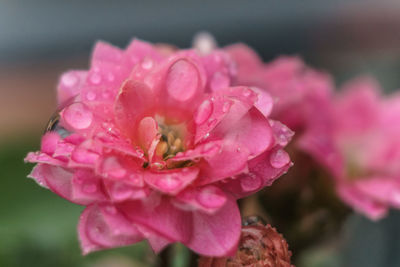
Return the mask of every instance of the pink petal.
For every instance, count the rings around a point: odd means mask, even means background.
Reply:
[[[42,173],[42,169],[41,164],[37,164],[33,169],[29,175],[28,174],[28,178],[32,178],[33,179],[41,186],[48,189],[48,187],[46,183],[46,179],[45,181],[44,176]]]
[[[104,42],[100,41],[98,42],[97,42],[93,50],[92,55],[92,66],[96,66],[97,63],[109,62],[112,63],[119,63],[121,60],[123,56],[123,51],[120,49],[114,46]]]
[[[249,152],[249,156],[252,157],[256,156],[260,154],[264,151],[270,148],[274,143],[274,139],[273,132],[270,126],[267,118],[265,118],[263,114],[255,108],[252,108],[238,121],[229,128],[229,130],[225,128],[221,129],[224,122],[224,120],[221,124],[215,131],[220,131],[218,130],[227,131],[224,138],[225,140],[229,139],[233,143],[237,143],[241,147],[245,147]]]
[[[56,151],[57,145],[61,138],[58,133],[54,132],[48,132],[42,137],[41,144],[41,152],[51,155]]]
[[[85,205],[98,201],[104,201],[106,198],[103,191],[102,185],[99,179],[94,177],[93,174],[87,171],[79,171],[74,173],[67,169],[44,164],[40,164],[36,166],[34,176],[38,183],[43,183],[60,196],[74,203]]]
[[[291,140],[295,133],[286,126],[278,121],[270,120],[270,124],[273,131],[274,133],[276,144],[282,147],[285,147]]]
[[[130,200],[142,199],[146,197],[150,194],[150,192],[149,188],[140,188],[129,183],[130,182],[121,181],[117,181],[105,180],[104,183],[106,187],[108,194],[113,202],[120,202]]]
[[[57,105],[61,108],[73,98],[79,95],[85,83],[87,75],[87,71],[68,71],[61,76],[57,88]]]
[[[193,232],[189,241],[183,243],[197,253],[206,256],[213,256],[217,257],[224,256],[231,256],[235,254],[240,236],[241,224],[241,220],[238,207],[235,201],[230,198],[226,203],[217,213],[210,215],[200,211],[191,213],[193,214]]]
[[[29,152],[25,158],[24,160],[25,162],[36,163],[41,163],[50,165],[66,167],[67,163],[63,161],[55,158],[44,153],[38,152]]]
[[[349,184],[343,184],[338,184],[337,190],[339,195],[343,201],[352,207],[357,211],[363,214],[372,220],[378,220],[382,218],[387,214],[388,210],[387,206],[379,202],[373,200],[361,192],[356,188]]]
[[[158,196],[153,194],[148,197],[145,201],[138,201],[122,202],[119,206],[124,214],[131,220],[152,230],[165,239],[170,240],[173,242],[179,241],[180,242],[185,242],[189,240],[191,235],[191,218],[189,214],[173,206],[170,202],[167,197]]]
[[[158,253],[171,243],[174,242],[164,237],[159,235],[156,231],[154,231],[142,225],[136,225],[137,229],[143,234],[148,242],[155,253]]]
[[[248,112],[253,106],[256,100],[256,94],[248,88],[244,87],[234,87],[219,91],[217,96],[212,97],[214,100],[214,111],[212,115],[205,124],[208,126],[199,125],[196,134],[196,140],[201,140],[199,137],[205,132],[209,133],[210,137],[223,138],[226,133],[230,133],[232,128],[238,127],[240,120],[249,113]],[[228,104],[219,98],[218,95],[220,95],[227,99],[231,100]]]
[[[150,43],[136,39],[134,39],[128,46],[125,51],[125,53],[130,60],[132,64],[136,64],[143,59],[143,58],[148,57],[154,60],[158,61],[162,59],[161,55],[155,47]]]
[[[282,150],[276,148],[271,151],[267,151],[257,157],[250,160],[248,165],[249,171],[247,174],[243,174],[231,180],[229,180],[224,184],[224,188],[233,194],[237,198],[242,198],[251,194],[265,187],[265,186],[269,186],[279,177],[287,171],[292,164],[290,160],[288,155]],[[284,155],[277,155],[280,157],[278,165],[275,161],[276,154],[277,152]]]
[[[168,72],[166,79],[166,89],[169,95],[175,100],[180,102],[184,102],[189,100],[193,98],[196,94],[199,89],[200,84],[198,71],[194,65],[190,63],[186,60],[178,60],[171,66]]]
[[[175,204],[180,207],[186,210],[196,210],[198,209],[207,213],[212,214],[224,206],[227,200],[227,197],[223,191],[219,188],[212,185],[208,185],[203,187],[197,188],[189,188],[180,193],[177,197],[177,201]]]
[[[151,90],[144,84],[137,81],[131,80],[127,80],[122,86],[114,107],[115,117],[117,124],[123,133],[128,136],[132,138],[132,140],[138,140],[135,138],[137,127],[141,119],[152,114],[154,106],[154,97]]]
[[[148,171],[144,172],[144,179],[147,184],[159,191],[167,194],[174,195],[178,193],[193,182],[197,177],[199,172],[199,168],[187,167],[189,168],[174,169],[174,170],[158,172]]]
[[[198,143],[208,138],[212,130],[219,124],[229,111],[233,103],[233,101],[224,96],[220,95],[214,95],[216,96],[211,96],[203,101],[198,107],[195,113],[194,118],[196,124],[196,128],[195,143]]]
[[[177,55],[171,58],[166,62],[158,67],[149,77],[146,77],[146,82],[152,89],[157,97],[157,107],[165,117],[172,118],[179,118],[183,117],[187,120],[191,116],[194,109],[202,98],[201,94],[204,93],[205,81],[205,72],[199,61],[198,63],[196,57],[191,57],[192,53],[188,52],[188,55]]]
[[[63,125],[65,125],[67,129],[70,129],[75,132],[79,132],[81,130],[86,130],[92,124],[94,115],[93,114],[91,110],[84,104],[80,102],[79,102],[71,104],[64,109],[60,113]]]
[[[343,91],[339,93],[335,101],[335,120],[336,126],[339,135],[344,134],[351,134],[358,135],[371,128],[376,122],[379,111],[379,85],[373,79],[365,78],[360,78],[345,84]]]
[[[358,180],[354,181],[354,187],[361,192],[372,199],[380,202],[387,205],[393,206],[400,209],[400,182],[395,179],[391,177],[365,177]]]
[[[151,117],[145,117],[139,122],[138,129],[138,135],[139,143],[143,148],[143,149],[147,151],[150,147],[154,139],[157,137],[158,133],[158,125],[156,121]]]
[[[252,87],[251,89],[255,92],[256,92],[258,96],[257,101],[255,104],[255,107],[266,117],[268,117],[271,113],[273,106],[273,100],[271,96],[267,91],[263,90],[260,89],[256,87]]]
[[[200,162],[199,164],[201,171],[198,179],[195,183],[199,185],[204,185],[208,184],[213,183],[222,179],[230,177],[247,170],[247,164],[249,153],[246,147],[242,147],[235,143],[233,143],[228,140],[222,147],[219,153],[214,156],[209,158],[205,158],[205,161]]]
[[[106,206],[91,205],[84,210],[81,216],[78,228],[80,241],[83,254],[87,254],[94,251],[110,248],[124,246],[136,243],[143,239],[142,235],[131,222],[124,217],[114,206]]]
[[[67,194],[67,199],[76,203],[84,204],[86,205],[91,203],[107,201],[108,200],[104,192],[102,180],[94,175],[92,171],[88,170],[76,170],[74,174],[73,178],[71,182],[71,192],[69,197]]]
[[[237,84],[242,84],[255,85],[257,84],[252,84],[253,77],[261,71],[263,64],[261,59],[254,50],[244,44],[241,43],[237,44],[231,45],[224,48],[233,59],[236,63],[238,69],[237,73]]]
[[[216,141],[211,141],[203,143],[198,145],[193,149],[189,149],[183,152],[179,152],[176,156],[170,159],[168,160],[172,162],[184,161],[188,160],[197,161],[202,158],[210,158],[214,156],[221,150],[223,142],[222,140],[214,140]]]

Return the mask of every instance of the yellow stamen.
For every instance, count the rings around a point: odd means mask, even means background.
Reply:
[[[156,155],[160,157],[164,157],[163,156],[168,150],[168,146],[167,142],[163,141],[162,141],[160,142],[159,142],[156,148]]]
[[[168,131],[167,137],[167,141],[169,146],[170,146],[174,143],[175,139],[175,137],[173,133],[172,132],[171,130],[169,133]]]

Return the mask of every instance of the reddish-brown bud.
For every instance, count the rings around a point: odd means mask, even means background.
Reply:
[[[233,258],[210,258],[202,257],[199,262],[199,267],[232,267],[249,266],[256,267],[260,266],[271,267],[293,267],[290,262],[291,254],[286,241],[281,234],[278,233],[275,228],[271,227],[270,225],[266,225],[252,217],[243,224],[240,242],[238,250]]]

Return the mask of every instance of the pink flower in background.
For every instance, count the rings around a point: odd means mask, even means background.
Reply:
[[[282,148],[286,146],[293,134],[289,129],[279,122],[268,119],[273,100],[264,92],[243,86],[231,86],[237,72],[229,55],[222,51],[215,51],[203,56],[192,50],[175,50],[135,40],[124,51],[104,43],[98,43],[94,50],[89,71],[69,71],[62,76],[58,87],[59,121],[55,119],[42,139],[41,151],[29,153],[26,160],[37,164],[30,175],[40,184],[72,202],[86,206],[79,221],[79,235],[84,254],[97,250],[132,244],[147,239],[155,251],[159,251],[171,242],[181,242],[199,254],[214,256],[230,255],[234,253],[240,236],[241,221],[236,199],[249,195],[269,185],[290,167],[291,163],[288,155]]]
[[[299,57],[282,56],[268,63],[263,63],[255,51],[243,44],[235,44],[224,48],[227,53],[231,55],[237,66],[237,74],[234,84],[240,84],[250,86],[256,90],[270,94],[274,100],[274,106],[271,117],[280,121],[296,132],[296,139],[294,143],[296,147],[312,156],[315,160],[335,173],[339,173],[341,168],[341,159],[335,148],[332,139],[332,102],[334,90],[334,86],[330,76],[327,74],[313,69],[305,65]]]
[[[337,176],[337,189],[342,200],[371,219],[379,219],[386,215],[389,207],[400,208],[400,123],[400,94],[385,97],[381,95],[379,86],[374,80],[367,78],[360,78],[347,84],[334,100],[334,142],[340,151],[345,163],[341,174]]]

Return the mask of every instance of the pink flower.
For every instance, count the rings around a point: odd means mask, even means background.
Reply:
[[[389,207],[400,208],[400,139],[400,94],[384,97],[380,94],[380,87],[374,80],[367,78],[360,78],[347,84],[334,101],[334,141],[344,160],[345,164],[340,175],[336,176],[338,193],[342,199],[356,210],[374,220],[379,219],[386,215]]]
[[[332,115],[331,104],[333,96],[333,84],[329,75],[306,66],[299,57],[282,56],[268,63],[264,63],[255,52],[249,47],[243,44],[236,44],[224,48],[227,53],[231,55],[236,64],[237,70],[237,75],[234,84],[240,84],[249,86],[261,93],[266,93],[272,96],[274,100],[274,107],[272,111],[271,117],[282,122],[296,132],[296,139],[294,145],[299,149],[309,154],[324,166],[336,173],[340,171],[340,157],[335,149],[331,136],[332,132]]]
[[[42,137],[41,151],[28,154],[26,161],[37,163],[30,176],[40,184],[72,202],[86,206],[80,218],[79,233],[83,253],[136,243],[146,238],[156,253],[172,242],[181,242],[199,254],[214,256],[232,255],[235,251],[240,235],[241,221],[236,199],[249,195],[269,185],[291,166],[288,154],[283,150],[293,133],[281,123],[268,118],[270,108],[263,108],[263,103],[271,104],[266,94],[259,98],[257,92],[243,86],[230,87],[235,74],[229,55],[219,50],[202,57],[192,50],[175,51],[140,41],[134,40],[124,51],[104,43],[98,43],[94,50],[89,71],[69,71],[62,76],[58,87],[59,119],[49,125],[49,131]]]

